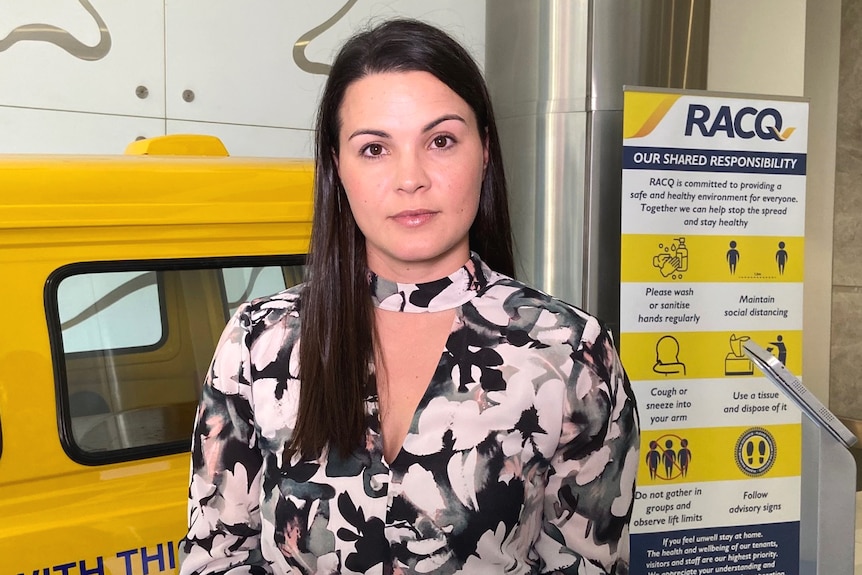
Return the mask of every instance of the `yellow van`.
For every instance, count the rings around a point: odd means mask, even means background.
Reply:
[[[199,389],[219,335],[235,306],[252,297],[275,292],[301,281],[310,232],[312,209],[312,167],[309,161],[257,160],[228,157],[218,139],[170,136],[131,144],[127,154],[114,157],[0,156],[0,300],[4,304],[0,349],[0,575],[161,575],[178,571],[178,542],[185,533],[190,441]]]

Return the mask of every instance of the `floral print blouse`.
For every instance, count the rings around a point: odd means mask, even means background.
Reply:
[[[375,306],[410,314],[456,308],[456,318],[436,370],[418,406],[402,448],[392,462],[384,460],[376,395],[367,397],[368,428],[365,445],[344,459],[335,450],[314,461],[286,455],[296,417],[300,385],[297,362],[301,315],[301,286],[241,306],[223,333],[204,386],[193,439],[188,532],[181,545],[181,574],[390,573],[480,574],[529,573],[628,574],[628,534],[639,448],[637,415],[632,391],[607,330],[593,316],[493,271],[474,254],[464,266],[449,277],[425,284],[397,284],[373,275],[370,284]]]

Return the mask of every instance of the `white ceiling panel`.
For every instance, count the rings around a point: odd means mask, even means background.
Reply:
[[[368,23],[395,16],[417,17],[439,25],[463,41],[482,64],[484,49],[485,2],[481,0],[319,0],[312,2],[277,0],[251,0],[244,2],[229,0],[165,0],[167,69],[166,74],[166,106],[168,118],[288,128],[308,129],[312,126],[316,104],[325,78],[319,67],[328,65],[336,49],[352,32]],[[301,38],[308,41],[295,57],[294,47]]]
[[[164,134],[164,119],[158,119],[85,113],[15,108],[0,106],[0,154],[122,154],[128,144],[141,137],[152,137]]]
[[[298,158],[309,158],[313,157],[312,148],[313,132],[306,130],[198,122],[175,120],[167,120],[167,134],[200,134],[216,136],[223,142],[230,156]]]
[[[0,78],[0,105],[138,116],[164,117],[164,5],[162,0],[38,0],[6,0],[0,4]]]

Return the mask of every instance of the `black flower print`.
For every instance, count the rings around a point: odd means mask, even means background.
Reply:
[[[190,528],[182,546],[182,574],[323,573],[433,573],[437,574],[498,573],[628,573],[627,538],[638,458],[638,423],[632,391],[608,332],[596,319],[578,309],[488,269],[474,254],[464,267],[447,278],[425,284],[397,284],[372,274],[369,278],[372,302],[383,309],[411,313],[456,309],[456,319],[434,375],[419,404],[398,457],[388,463],[383,456],[376,394],[370,389],[367,401],[367,441],[352,454],[324,453],[318,461],[304,461],[288,454],[299,394],[297,355],[301,309],[301,286],[244,305],[226,328],[209,372],[194,434],[190,499]]]

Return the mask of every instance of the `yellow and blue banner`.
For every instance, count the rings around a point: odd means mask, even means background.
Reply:
[[[620,351],[638,400],[642,427],[641,458],[631,534],[631,572],[653,575],[724,573],[797,575],[801,489],[801,415],[797,407],[769,382],[745,354],[742,345],[751,339],[767,349],[797,375],[801,374],[804,227],[808,104],[801,100],[629,87],[624,98],[622,205]]]

